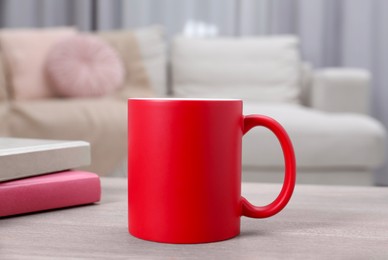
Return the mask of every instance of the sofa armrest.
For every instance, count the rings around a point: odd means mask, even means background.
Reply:
[[[322,111],[333,112],[346,112],[368,114],[369,110],[369,96],[370,74],[368,71],[361,69],[332,68],[320,70],[315,73],[311,93],[311,107],[315,108]]]

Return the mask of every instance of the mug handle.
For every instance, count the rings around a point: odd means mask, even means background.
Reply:
[[[296,178],[296,164],[293,146],[288,135],[282,126],[276,121],[270,117],[259,115],[249,115],[244,117],[244,125],[243,134],[247,133],[251,128],[258,126],[266,127],[274,133],[280,142],[283,152],[285,164],[285,173],[283,186],[277,198],[271,203],[265,206],[254,206],[243,197],[242,198],[242,215],[253,218],[265,218],[273,216],[282,210],[288,203],[292,195],[294,189]]]

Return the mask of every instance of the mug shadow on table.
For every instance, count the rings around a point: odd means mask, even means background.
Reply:
[[[268,232],[267,230],[244,230],[246,231],[241,231],[240,235],[236,237],[239,237],[244,238],[249,237],[254,237],[267,236],[271,236],[272,234],[272,232]]]

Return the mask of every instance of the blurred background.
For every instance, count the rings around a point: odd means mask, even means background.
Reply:
[[[132,29],[155,24],[163,25],[168,42],[177,34],[201,38],[223,36],[241,37],[246,36],[262,36],[284,34],[296,35],[299,39],[302,59],[308,61],[315,69],[331,67],[346,67],[366,69],[371,73],[371,85],[368,96],[371,115],[388,127],[388,1],[382,0],[115,0],[0,0],[0,28],[16,28],[74,26],[83,31],[95,31],[127,28]],[[386,165],[378,168],[376,177],[380,184],[388,184],[388,169]]]

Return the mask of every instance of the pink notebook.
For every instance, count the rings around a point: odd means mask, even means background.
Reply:
[[[0,217],[45,210],[72,206],[93,203],[100,200],[101,194],[100,180],[97,174],[81,171],[71,170],[34,177],[4,182],[0,183]]]

